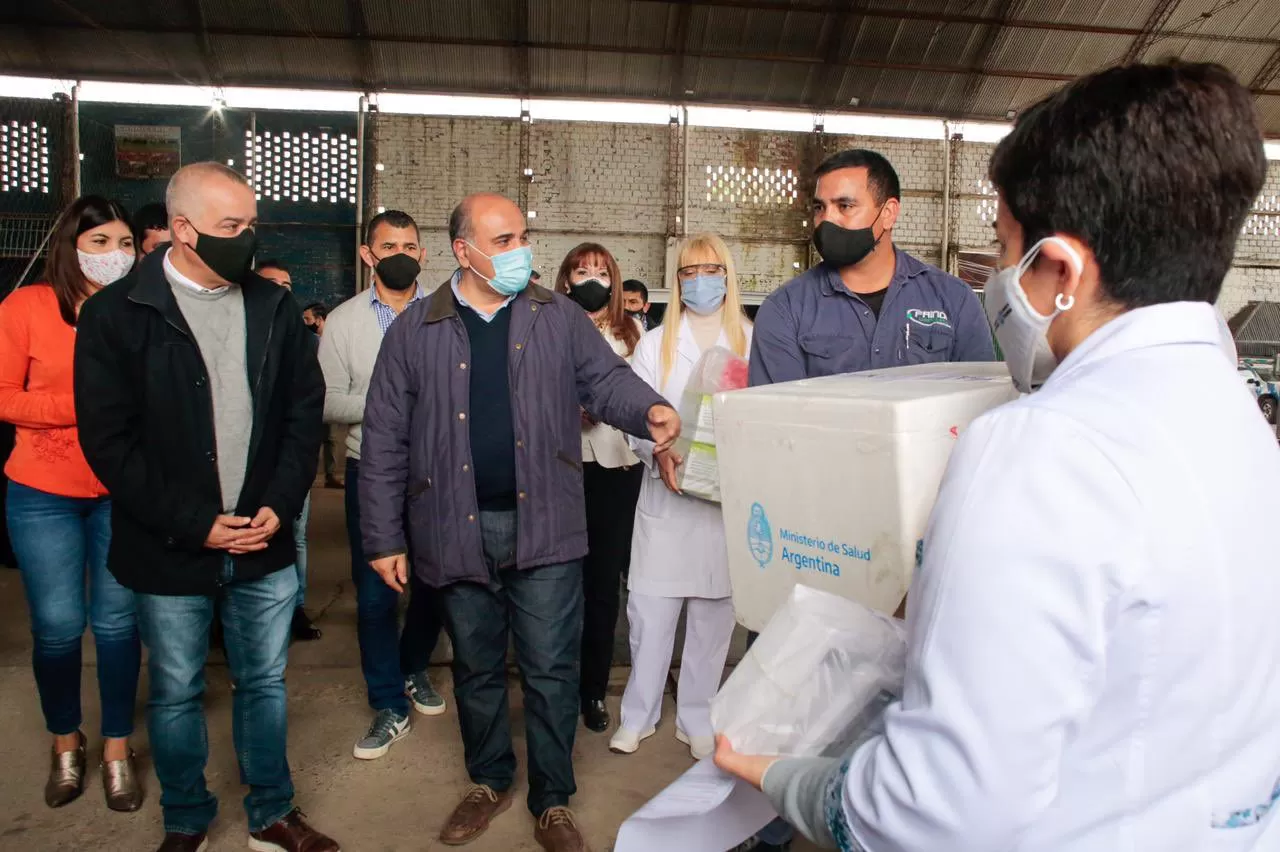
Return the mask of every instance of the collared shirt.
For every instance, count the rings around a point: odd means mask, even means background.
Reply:
[[[514,295],[507,297],[504,302],[491,312],[486,312],[474,306],[465,299],[460,290],[459,285],[462,270],[456,270],[450,281],[450,285],[455,298],[459,304],[471,310],[487,323],[492,321],[500,311],[507,307],[517,297]]]
[[[231,285],[225,285],[221,287],[211,289],[203,286],[181,273],[171,261],[172,248],[168,248],[163,258],[163,265],[166,275],[170,281],[175,282],[199,294],[210,295],[217,295],[227,291]]]
[[[836,268],[824,263],[812,268],[770,295],[757,312],[750,365],[750,382],[753,386],[820,376],[930,362],[959,361],[989,361],[994,359],[992,336],[983,307],[974,291],[960,280],[897,249],[895,270],[878,316],[864,299],[846,288]]]
[[[375,313],[380,330],[384,336],[389,328],[398,315],[396,311],[380,299],[376,287],[370,287],[370,303]],[[408,305],[426,296],[420,284],[415,284],[415,292]]]

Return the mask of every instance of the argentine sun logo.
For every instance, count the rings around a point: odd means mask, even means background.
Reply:
[[[749,551],[762,569],[772,560],[774,548],[773,538],[771,528],[763,506],[758,502],[753,504],[747,530]]]

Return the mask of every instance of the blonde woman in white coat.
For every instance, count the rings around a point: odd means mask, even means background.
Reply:
[[[628,600],[632,669],[622,701],[621,724],[610,743],[611,751],[630,754],[657,728],[680,612],[687,608],[686,631],[677,696],[676,738],[689,745],[695,760],[713,754],[715,744],[708,706],[719,686],[734,625],[725,536],[720,506],[679,494],[675,489],[676,459],[670,450],[653,456],[653,443],[633,438],[631,444],[646,468],[635,518]],[[705,351],[719,345],[745,358],[750,348],[751,326],[741,307],[733,261],[722,239],[710,234],[691,237],[681,246],[676,277],[662,327],[646,333],[637,347],[632,363],[636,373],[678,407],[693,369]]]

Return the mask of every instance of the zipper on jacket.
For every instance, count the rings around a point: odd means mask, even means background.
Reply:
[[[269,349],[272,339],[274,331],[274,316],[279,310],[278,305],[272,316],[272,321],[268,329],[268,334],[264,346],[263,356],[254,383],[253,392],[256,397],[260,389],[262,378],[265,372],[265,368],[269,355]]]

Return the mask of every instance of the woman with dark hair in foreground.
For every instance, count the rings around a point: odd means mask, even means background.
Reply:
[[[48,731],[53,734],[52,765],[44,796],[50,808],[65,805],[83,793],[86,773],[86,739],[81,730],[81,639],[87,622],[93,628],[102,716],[102,769],[107,805],[115,811],[137,811],[143,798],[128,740],[132,730],[141,652],[132,593],[119,584],[106,568],[111,531],[111,505],[105,488],[91,472],[79,445],[73,391],[73,358],[79,307],[95,292],[128,274],[137,257],[126,211],[116,202],[90,195],[74,202],[60,217],[51,240],[44,281],[19,289],[0,303],[0,419],[16,426],[16,445],[4,470],[9,478],[6,506],[7,525],[23,581],[34,637],[33,668]]]

